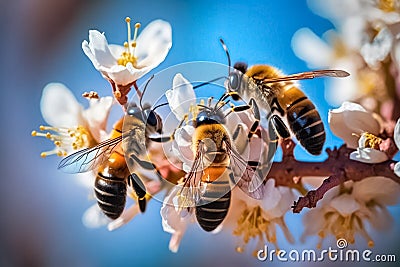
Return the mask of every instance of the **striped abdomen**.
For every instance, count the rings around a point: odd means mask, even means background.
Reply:
[[[230,204],[231,194],[230,189],[230,185],[228,180],[223,180],[219,179],[211,183],[207,183],[207,188],[205,192],[199,200],[196,205],[196,217],[198,222],[202,229],[209,232],[214,230],[220,225],[227,215]]]
[[[286,105],[286,109],[287,119],[290,127],[292,131],[295,135],[297,139],[306,150],[313,155],[319,155],[322,151],[326,136],[323,123],[319,114],[314,105],[298,88],[292,87],[289,91],[297,90],[296,94],[299,94],[300,96],[292,102]]]
[[[127,192],[126,187],[126,179],[117,177],[109,174],[105,172],[99,172],[96,178],[94,187],[95,193],[97,200],[99,206],[106,216],[112,219],[116,219],[120,216],[124,209],[126,201],[126,196]]]

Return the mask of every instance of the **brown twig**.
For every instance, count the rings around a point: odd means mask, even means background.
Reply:
[[[349,159],[349,154],[354,150],[348,149],[345,145],[337,149],[327,149],[328,159],[323,162],[307,162],[297,161],[294,156],[293,151],[296,145],[290,138],[282,141],[281,145],[283,153],[282,162],[274,162],[266,179],[274,178],[277,185],[295,187],[295,183],[294,179],[297,177],[312,176],[328,177],[318,189],[309,191],[305,196],[301,197],[294,204],[292,208],[294,213],[299,213],[305,207],[311,208],[315,207],[318,201],[323,198],[324,194],[332,188],[345,182],[350,180],[355,181],[359,181],[365,178],[373,176],[383,176],[393,180],[400,184],[400,178],[396,176],[390,166],[396,161],[389,160],[382,163],[373,164],[363,163]]]
[[[130,91],[132,86],[134,83],[135,82],[125,85],[120,85],[116,84],[113,80],[109,79],[108,80],[112,87],[113,94],[118,103],[122,106],[123,106],[124,108],[128,101],[128,97],[127,96]]]

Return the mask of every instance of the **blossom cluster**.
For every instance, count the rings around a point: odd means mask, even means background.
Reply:
[[[176,253],[188,225],[199,220],[197,208],[198,200],[204,198],[209,181],[200,181],[196,174],[212,180],[211,168],[218,169],[221,179],[226,179],[232,188],[218,196],[217,200],[229,195],[230,206],[222,222],[211,233],[228,232],[238,237],[237,252],[243,252],[247,244],[253,242],[256,251],[269,242],[278,248],[277,231],[280,227],[288,242],[294,243],[295,239],[285,221],[285,216],[292,208],[315,207],[303,215],[305,230],[302,239],[309,235],[320,236],[319,248],[325,237],[332,235],[337,239],[343,238],[354,244],[356,235],[360,233],[371,247],[375,244],[366,229],[368,224],[379,230],[387,227],[385,223],[390,216],[386,206],[398,204],[400,193],[400,164],[392,159],[400,147],[400,120],[372,112],[384,107],[384,101],[400,101],[394,97],[390,98],[389,87],[384,87],[385,98],[375,98],[360,84],[378,86],[374,81],[362,79],[382,79],[382,75],[397,79],[398,60],[396,23],[400,20],[396,14],[399,8],[396,4],[385,6],[373,4],[367,11],[359,15],[356,8],[336,21],[338,28],[348,34],[344,25],[356,21],[360,32],[372,30],[377,31],[371,40],[363,38],[356,45],[336,32],[335,46],[331,47],[319,39],[309,30],[301,30],[294,38],[295,49],[302,58],[310,58],[312,66],[339,67],[350,71],[352,78],[345,80],[346,87],[332,82],[333,90],[352,87],[350,96],[339,96],[341,106],[328,112],[331,132],[344,141],[344,150],[335,150],[336,158],[314,168],[295,168],[291,166],[309,166],[314,163],[297,161],[293,154],[293,142],[281,139],[277,141],[270,137],[271,129],[255,123],[258,119],[256,112],[243,100],[227,99],[231,92],[225,87],[224,100],[216,101],[211,94],[206,100],[199,97],[192,82],[178,72],[170,82],[171,89],[163,91],[170,111],[179,123],[169,136],[144,136],[148,156],[134,155],[132,159],[140,164],[138,171],[146,196],[140,196],[140,190],[129,179],[127,193],[133,203],[115,220],[108,219],[97,204],[88,209],[83,216],[83,223],[89,227],[107,226],[110,231],[125,225],[144,209],[140,201],[158,198],[161,191],[166,191],[160,211],[163,230],[172,234],[168,249]],[[140,24],[136,22],[132,39],[130,18],[126,18],[128,37],[123,45],[109,44],[104,33],[94,30],[89,30],[89,41],[82,41],[83,51],[103,78],[110,82],[112,95],[103,97],[92,91],[82,94],[90,103],[86,110],[63,84],[51,83],[44,88],[40,105],[43,118],[49,126],[40,126],[40,131],[33,131],[31,135],[45,137],[54,143],[55,148],[40,155],[44,157],[53,154],[68,158],[81,151],[102,151],[92,161],[111,161],[110,154],[125,152],[117,145],[113,146],[116,132],[123,132],[117,138],[126,139],[121,120],[115,122],[114,130],[108,132],[109,112],[114,104],[122,107],[122,117],[130,116],[142,121],[146,132],[148,126],[157,127],[161,117],[152,109],[146,109],[141,102],[135,104],[127,102],[132,86],[141,101],[143,93],[136,82],[164,61],[172,45],[172,31],[169,23],[161,20],[152,21],[139,35]],[[198,127],[205,119],[221,125],[220,132],[227,133],[228,139],[219,144],[217,138],[198,142]],[[216,158],[224,155],[219,151],[208,154],[202,150],[218,147],[230,152],[230,158],[216,167]],[[93,183],[100,170],[111,172],[108,168],[93,164],[98,167],[90,170],[82,179]],[[357,173],[351,169],[359,164],[376,167],[373,174]],[[280,144],[283,154],[281,162],[273,162],[274,148]],[[315,58],[309,48],[316,46],[324,50]],[[309,204],[299,207],[301,200],[307,200]],[[229,101],[235,102],[241,109],[235,109],[235,104],[228,105]],[[169,143],[169,150],[162,147],[164,142]],[[81,164],[81,156],[72,163]],[[126,166],[131,159],[125,155]],[[215,155],[211,160],[203,155]],[[311,194],[319,194],[319,198],[313,198]],[[312,186],[318,189],[306,191]],[[133,115],[138,110],[141,116]],[[398,93],[400,86],[394,85]],[[332,186],[327,180],[336,182]],[[381,92],[382,88],[373,88]],[[257,166],[248,166],[255,162]]]

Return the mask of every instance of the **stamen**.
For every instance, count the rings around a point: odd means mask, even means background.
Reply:
[[[382,139],[374,135],[367,132],[366,132],[362,134],[359,140],[360,144],[359,145],[366,148],[371,148],[379,150],[379,146],[383,141]]]
[[[127,18],[126,16],[125,21],[127,25],[127,40],[124,44],[125,50],[121,55],[117,62],[120,65],[126,66],[129,62],[130,63],[136,67],[137,59],[135,56],[135,49],[137,44],[136,42],[138,33],[138,29],[141,27],[140,23],[135,23],[135,28],[133,40],[131,40],[131,26],[130,24],[131,20],[128,16]]]
[[[136,43],[137,38],[138,30],[141,26],[141,24],[140,23],[136,23],[135,26],[134,36],[133,41],[131,45],[133,49],[132,50],[132,54],[135,58],[135,49],[137,45],[137,41]]]
[[[66,156],[68,150],[72,149],[77,150],[85,147],[89,147],[95,145],[96,143],[88,130],[82,126],[78,126],[74,128],[69,128],[46,126],[42,126],[39,127],[41,131],[48,131],[46,132],[31,131],[31,135],[35,137],[44,137],[52,141],[55,146],[54,150],[42,152],[40,155],[44,158],[50,155]],[[52,131],[53,133],[49,132]]]

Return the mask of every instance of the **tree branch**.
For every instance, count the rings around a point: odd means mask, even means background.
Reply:
[[[290,138],[282,141],[281,145],[283,153],[282,161],[273,163],[271,169],[266,178],[267,179],[272,178],[276,180],[276,184],[283,186],[296,187],[296,178],[307,176],[313,176],[328,177],[318,189],[309,191],[304,197],[300,197],[294,204],[292,208],[294,213],[299,213],[305,207],[311,208],[315,207],[318,201],[323,198],[324,194],[332,188],[345,182],[350,180],[355,181],[359,181],[365,178],[373,176],[383,176],[393,180],[400,184],[400,179],[393,171],[391,167],[395,161],[389,160],[381,163],[373,164],[364,163],[352,160],[348,157],[353,150],[348,148],[344,145],[338,149],[325,149],[328,154],[328,159],[322,162],[307,162],[297,161],[294,156],[293,151],[295,147],[295,143]]]

